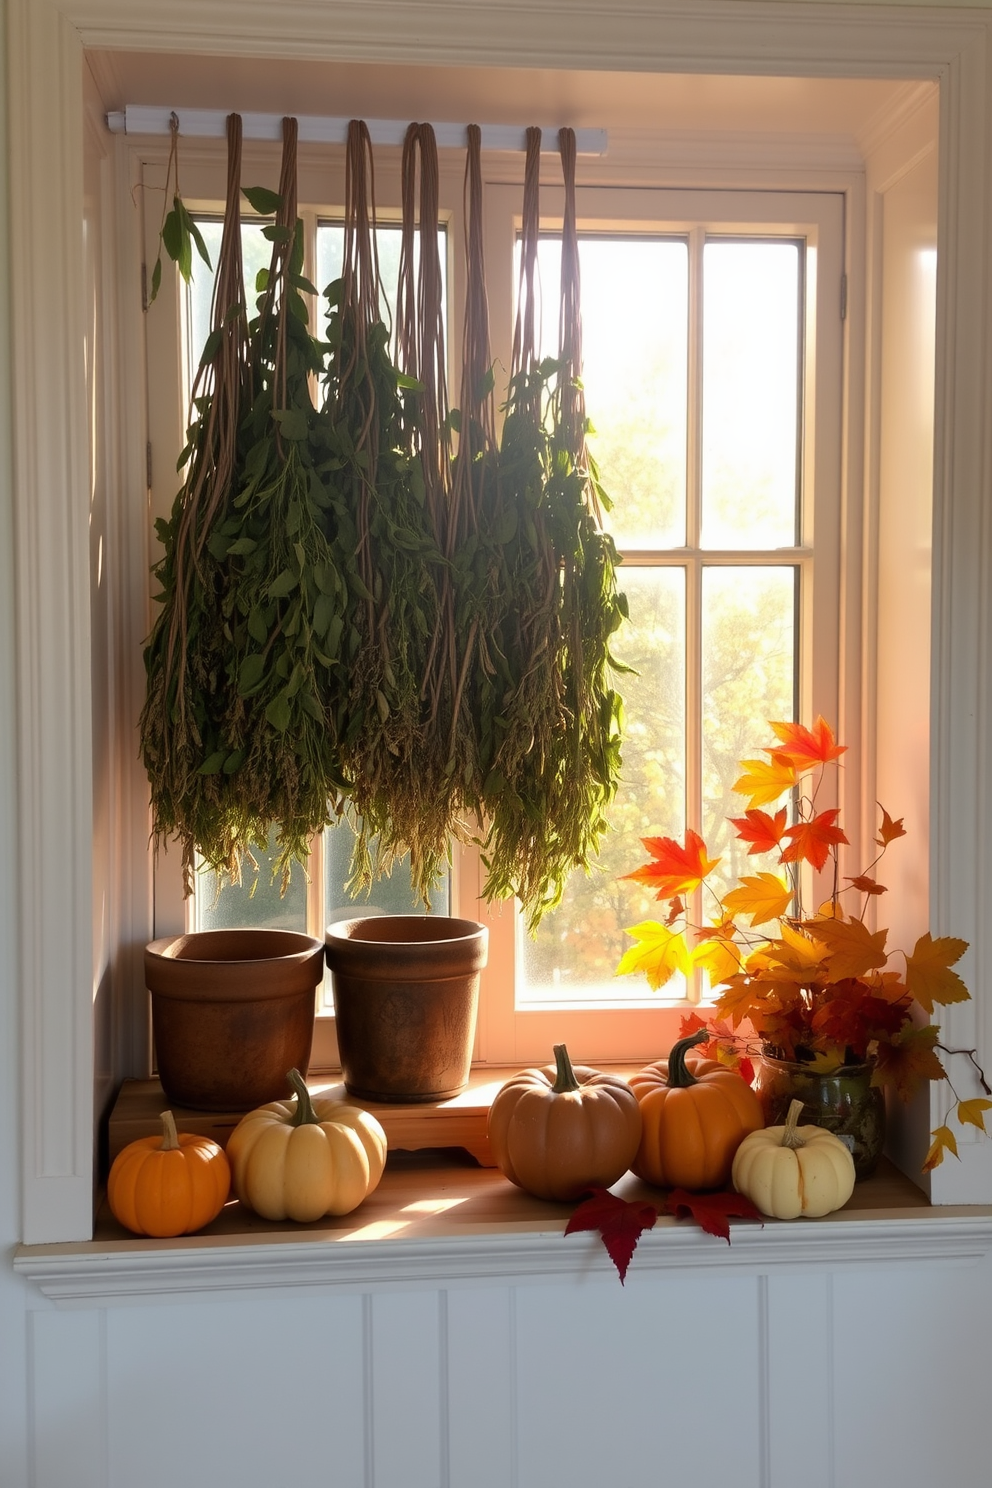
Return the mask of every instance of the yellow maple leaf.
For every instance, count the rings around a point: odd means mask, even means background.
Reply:
[[[870,971],[884,967],[888,958],[885,948],[887,929],[872,932],[859,920],[844,921],[819,918],[807,925],[826,948],[824,962],[827,973],[832,981],[861,977]]]
[[[906,954],[906,986],[927,1014],[932,1013],[934,1002],[944,1005],[969,999],[970,995],[960,976],[949,968],[962,956],[969,943],[957,937],[940,937],[933,939],[928,932],[919,938],[912,954]]]
[[[950,1152],[956,1157],[958,1156],[956,1140],[952,1131],[946,1125],[942,1125],[932,1132],[933,1141],[927,1153],[923,1166],[923,1172],[931,1171],[942,1162],[945,1149]]]
[[[805,933],[784,922],[780,927],[779,943],[775,946],[775,959],[779,965],[798,972],[811,971],[819,966],[827,950],[822,942],[816,939],[815,930],[809,933]]]
[[[739,948],[721,937],[715,937],[701,942],[694,947],[691,953],[692,964],[707,974],[710,986],[715,987],[725,982],[740,970],[741,965]]]
[[[971,1099],[959,1101],[957,1107],[957,1118],[963,1124],[972,1124],[982,1131],[986,1131],[983,1114],[985,1110],[992,1109],[992,1101],[982,1098]]]
[[[770,760],[741,760],[741,767],[745,773],[738,778],[733,787],[736,793],[749,797],[749,808],[755,809],[778,800],[781,795],[795,785],[797,777],[796,767],[788,756],[777,751],[772,753]]]
[[[778,918],[784,913],[792,898],[792,891],[782,879],[770,872],[763,872],[756,876],[741,876],[741,886],[727,893],[721,901],[724,907],[734,914],[750,915],[752,927]]]
[[[652,990],[658,990],[667,983],[676,972],[687,972],[691,965],[688,949],[683,935],[656,921],[647,921],[626,929],[625,933],[634,937],[639,942],[625,951],[616,970],[617,975],[644,972]]]

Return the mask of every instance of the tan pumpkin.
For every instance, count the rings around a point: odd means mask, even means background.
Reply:
[[[688,1057],[690,1049],[711,1036],[702,1030],[674,1045],[668,1059],[659,1061],[638,1072],[629,1082],[640,1104],[643,1126],[641,1142],[632,1167],[636,1174],[656,1186],[701,1190],[723,1188],[730,1180],[733,1157],[744,1137],[764,1126],[764,1116],[756,1094],[738,1073],[721,1064],[695,1055]]]
[[[107,1197],[110,1209],[121,1224],[136,1234],[164,1238],[197,1231],[215,1219],[229,1197],[231,1176],[228,1160],[220,1146],[209,1138],[189,1133],[178,1134],[172,1111],[161,1112],[162,1134],[135,1140],[122,1149],[113,1162],[108,1179]]]
[[[641,1119],[636,1097],[622,1078],[582,1066],[573,1068],[564,1044],[555,1046],[556,1067],[527,1069],[514,1076],[498,1091],[489,1112],[488,1135],[495,1161],[507,1179],[540,1198],[564,1201],[574,1199],[590,1187],[608,1187],[628,1170],[640,1141]]]
[[[855,1169],[852,1153],[838,1137],[820,1126],[797,1126],[803,1103],[794,1099],[790,1105],[785,1126],[768,1127],[745,1138],[735,1154],[732,1175],[735,1188],[751,1200],[763,1214],[788,1221],[801,1216],[820,1217],[843,1207],[851,1197],[855,1184]]]
[[[369,1112],[343,1101],[312,1098],[299,1072],[293,1069],[288,1076],[296,1092],[296,1100],[271,1102],[247,1114],[233,1131],[227,1145],[235,1193],[241,1202],[266,1219],[308,1222],[329,1215],[345,1215],[357,1207],[378,1185],[385,1165],[387,1141],[381,1125]]]

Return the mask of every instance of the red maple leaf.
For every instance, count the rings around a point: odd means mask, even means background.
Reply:
[[[825,764],[837,758],[846,751],[847,746],[838,745],[832,730],[822,717],[818,716],[811,730],[796,722],[772,722],[771,727],[781,742],[777,751],[786,754],[801,771],[819,764]]]
[[[653,1204],[642,1201],[627,1201],[602,1188],[594,1188],[589,1191],[589,1196],[579,1203],[566,1225],[565,1234],[586,1230],[598,1230],[623,1285],[629,1264],[642,1232],[655,1226],[659,1212]]]
[[[723,1191],[712,1193],[694,1193],[677,1187],[669,1193],[665,1202],[665,1211],[679,1218],[689,1217],[707,1233],[724,1239],[730,1244],[729,1218],[736,1217],[761,1220],[760,1212],[750,1200],[741,1194]]]
[[[654,860],[624,876],[656,889],[658,899],[669,899],[692,892],[719,863],[719,859],[710,860],[706,853],[706,845],[701,837],[691,829],[686,830],[684,847],[672,838],[667,837],[642,839],[643,845]]]
[[[815,868],[820,870],[826,863],[831,846],[849,842],[843,830],[833,824],[839,813],[836,808],[819,813],[809,821],[804,821],[786,829],[784,835],[793,839],[782,855],[780,862],[807,861]]]
[[[749,843],[748,853],[752,854],[771,851],[778,847],[784,834],[787,817],[786,808],[782,807],[772,816],[768,813],[759,809],[748,809],[743,818],[730,818],[731,823],[738,829],[738,838]]]

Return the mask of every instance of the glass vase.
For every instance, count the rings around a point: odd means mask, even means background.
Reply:
[[[824,1074],[803,1063],[784,1060],[763,1053],[759,1061],[755,1086],[765,1114],[766,1125],[784,1125],[791,1100],[797,1099],[803,1102],[800,1124],[821,1126],[840,1138],[851,1151],[858,1181],[872,1175],[884,1145],[886,1116],[883,1090],[870,1084],[874,1066],[870,1063],[843,1067],[833,1073]]]

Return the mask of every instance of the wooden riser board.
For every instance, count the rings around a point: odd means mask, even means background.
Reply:
[[[485,1167],[495,1166],[487,1135],[489,1105],[502,1084],[516,1071],[513,1067],[495,1069],[491,1067],[474,1071],[467,1089],[456,1097],[443,1102],[399,1104],[363,1101],[347,1094],[342,1083],[316,1078],[307,1081],[312,1095],[346,1100],[373,1113],[383,1126],[390,1150],[416,1151],[426,1149],[463,1148]],[[168,1104],[158,1079],[124,1081],[109,1121],[109,1149],[111,1161],[128,1142],[157,1133],[161,1131],[160,1114]],[[243,1113],[205,1112],[172,1106],[178,1130],[208,1136],[223,1146]]]

